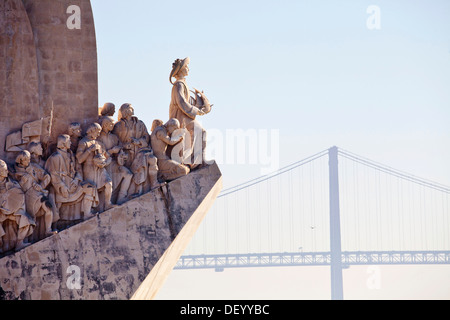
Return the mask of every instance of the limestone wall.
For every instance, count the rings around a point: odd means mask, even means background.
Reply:
[[[11,132],[22,128],[23,123],[39,119],[39,94],[38,71],[36,51],[32,29],[26,10],[21,0],[4,0],[0,2],[0,158],[5,157],[5,138]]]
[[[53,143],[59,134],[67,133],[68,124],[75,121],[79,122],[84,126],[97,120],[99,103],[98,98],[97,54],[94,20],[90,0],[1,0],[0,5],[0,146],[0,158],[11,160],[14,154],[5,154],[5,139],[8,134],[21,128],[23,123],[49,117],[52,109],[54,118],[51,136]],[[79,7],[80,28],[68,28],[67,24],[72,12],[68,8],[73,5]]]
[[[0,259],[0,299],[129,299],[134,295],[134,299],[146,299],[153,298],[174,266],[222,188],[221,172],[215,163],[171,182],[166,186],[154,190],[121,206],[102,213],[97,216],[25,248],[18,252]],[[77,269],[80,273],[80,289],[75,289]]]

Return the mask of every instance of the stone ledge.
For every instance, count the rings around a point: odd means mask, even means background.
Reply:
[[[25,248],[20,251],[0,259],[0,299],[5,300],[19,299],[26,300],[62,300],[81,299],[85,300],[134,299],[150,299],[154,297],[173,268],[222,188],[222,178],[219,168],[214,164],[192,172],[186,176],[170,182],[165,186],[152,191],[128,202]],[[80,270],[80,289],[67,287],[78,282],[71,282],[76,276],[73,270]]]

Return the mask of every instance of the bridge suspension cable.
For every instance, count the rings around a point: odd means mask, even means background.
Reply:
[[[329,201],[328,150],[325,150],[284,167],[270,174],[262,176],[223,190],[185,254],[191,255],[212,254],[258,254],[290,252],[326,252],[330,251]],[[450,250],[450,213],[449,209],[450,187],[415,176],[376,162],[339,148],[338,150],[341,217],[342,251],[351,252],[441,251]]]
[[[417,250],[427,251],[450,250],[450,214],[448,205],[450,198],[450,187],[415,176],[362,157],[341,149],[339,151],[340,158],[341,204],[342,234],[343,250],[354,251]]]
[[[339,155],[367,166],[403,179],[408,181],[428,187],[432,188],[439,191],[450,193],[450,187],[428,180],[401,171],[382,164],[376,162],[350,152],[340,148],[338,149]]]
[[[237,185],[233,187],[222,190],[222,191],[219,197],[223,197],[235,192],[237,192],[244,189],[273,178],[279,175],[283,174],[292,170],[298,167],[302,166],[311,162],[328,154],[328,150],[325,150],[309,157],[296,162],[282,168],[270,174],[261,176],[257,178],[248,181]]]

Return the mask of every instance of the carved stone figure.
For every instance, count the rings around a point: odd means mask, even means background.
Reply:
[[[31,142],[28,146],[28,151],[30,152],[31,158],[31,163],[36,164],[43,168],[45,165],[45,161],[43,158],[43,151],[42,144],[39,142]]]
[[[32,234],[36,225],[34,219],[26,212],[25,201],[25,196],[19,184],[15,181],[9,178],[7,164],[2,160],[0,160],[0,252],[6,252],[14,249],[18,250],[26,246],[25,239]]]
[[[74,122],[70,124],[68,130],[68,135],[70,136],[71,144],[71,151],[75,154],[77,150],[79,142],[82,136],[81,127],[80,123],[76,122]]]
[[[197,114],[202,116],[211,110],[211,105],[203,92],[195,89],[195,98],[190,97],[190,91],[185,79],[189,72],[189,68],[190,58],[184,59],[178,59],[173,63],[171,73],[169,79],[172,85],[171,101],[169,108],[169,118],[175,118],[179,120],[181,128],[186,128],[190,134],[190,150],[185,150],[185,163],[189,165],[192,169],[205,164],[206,132],[196,119]],[[172,82],[173,76],[177,81]]]
[[[133,178],[132,180],[134,184],[133,192],[134,196],[142,195],[144,193],[164,185],[164,183],[159,182],[158,175],[158,170],[157,159],[150,148],[141,148],[137,154],[131,166],[131,170],[133,173]]]
[[[133,174],[129,169],[125,167],[126,155],[122,150],[122,145],[117,136],[111,132],[114,127],[114,119],[110,116],[104,116],[100,118],[100,123],[102,127],[102,130],[97,140],[103,144],[109,156],[112,160],[110,164],[105,167],[112,179],[113,191],[112,197],[114,203],[121,204],[127,200],[128,196],[128,192]]]
[[[113,132],[119,139],[123,147],[123,149],[128,155],[127,167],[130,167],[140,149],[148,147],[150,142],[150,136],[147,130],[147,128],[143,121],[139,120],[134,114],[134,109],[131,104],[125,103],[119,108],[118,121],[114,127]]]
[[[180,122],[176,119],[172,118],[164,125],[160,125],[153,130],[151,136],[151,143],[154,153],[158,160],[159,175],[158,175],[161,180],[168,181],[173,180],[182,176],[187,175],[190,171],[188,167],[176,161],[170,159],[166,152],[167,146],[172,146],[178,143],[183,139],[183,135],[171,137],[175,130],[180,129]]]
[[[31,155],[31,164],[39,174],[41,176],[42,176],[48,173],[45,169],[45,161],[43,158],[43,151],[42,144],[38,142],[31,142],[28,146],[28,150]],[[53,224],[59,220],[59,214],[57,206],[56,206],[54,189],[51,184],[47,187],[49,192],[48,197],[51,205],[51,209],[53,214]]]
[[[105,146],[97,140],[103,128],[97,123],[92,123],[87,129],[85,137],[80,142],[77,150],[76,157],[79,163],[82,164],[84,180],[88,182],[97,189],[97,191],[102,193],[103,197],[100,199],[99,213],[112,208],[113,204],[111,203],[112,191],[112,179],[106,168],[112,161],[111,157],[106,153]]]
[[[127,103],[122,105],[119,111],[119,120],[114,127],[113,133],[117,135],[123,147],[123,149],[127,154],[127,161],[126,166],[130,168],[133,174],[132,184],[128,194],[136,196],[162,185],[157,178],[158,171],[157,162],[150,145],[150,136],[143,121],[134,116],[134,109],[131,104]]]
[[[151,129],[152,133],[158,126],[164,125],[164,122],[163,121],[159,119],[155,119],[156,120],[153,120]]]
[[[81,165],[76,161],[75,157],[70,149],[71,144],[69,135],[60,135],[57,140],[57,151],[50,156],[46,163],[45,167],[51,177],[51,181],[55,194],[55,201],[58,208],[61,220],[69,221],[75,221],[82,218],[86,219],[92,216],[91,208],[98,205],[98,195],[95,186],[91,185],[87,182],[83,181],[83,177],[81,173]]]
[[[105,103],[101,109],[100,107],[99,114],[101,116],[108,116],[113,117],[115,113],[115,106],[113,103],[107,102],[109,103]]]
[[[36,227],[31,241],[37,241],[53,234],[57,232],[52,230],[53,216],[52,205],[48,197],[49,193],[46,189],[50,183],[50,175],[38,165],[31,163],[31,154],[27,150],[20,152],[16,159],[15,168],[15,178],[19,183],[25,195],[26,210],[36,222]]]

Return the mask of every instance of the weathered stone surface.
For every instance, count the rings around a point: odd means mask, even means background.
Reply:
[[[58,134],[66,133],[68,125],[74,121],[81,122],[83,127],[97,119],[98,111],[97,55],[95,28],[90,0],[42,0],[38,1],[30,0],[23,0],[33,31],[37,52],[37,57],[39,69],[40,107],[44,117],[48,116],[53,103],[55,121],[53,129],[52,140],[54,141]],[[81,22],[80,29],[68,29],[67,22],[73,13],[68,8],[74,5],[80,7],[80,16]]]
[[[142,299],[153,298],[185,248],[223,186],[220,170],[215,163],[189,174],[113,209],[104,212],[97,216],[34,244],[13,254],[0,259],[0,299],[130,299]],[[72,270],[80,270],[80,289],[69,288],[76,275]]]
[[[5,152],[5,139],[7,135],[21,128],[22,124],[50,116],[52,109],[54,118],[50,144],[55,144],[57,136],[66,132],[70,122],[79,121],[83,127],[97,120],[98,112],[97,50],[93,15],[90,0],[5,0],[0,2],[0,151],[0,158],[12,161],[14,154]],[[67,21],[72,16],[68,8],[73,5],[80,8],[81,28],[68,28]]]
[[[0,2],[0,120],[0,155],[2,159],[6,159],[5,154],[5,139],[8,134],[16,130],[21,129],[24,123],[38,119],[39,115],[39,100],[38,69],[36,51],[31,24],[21,0],[4,0]]]

